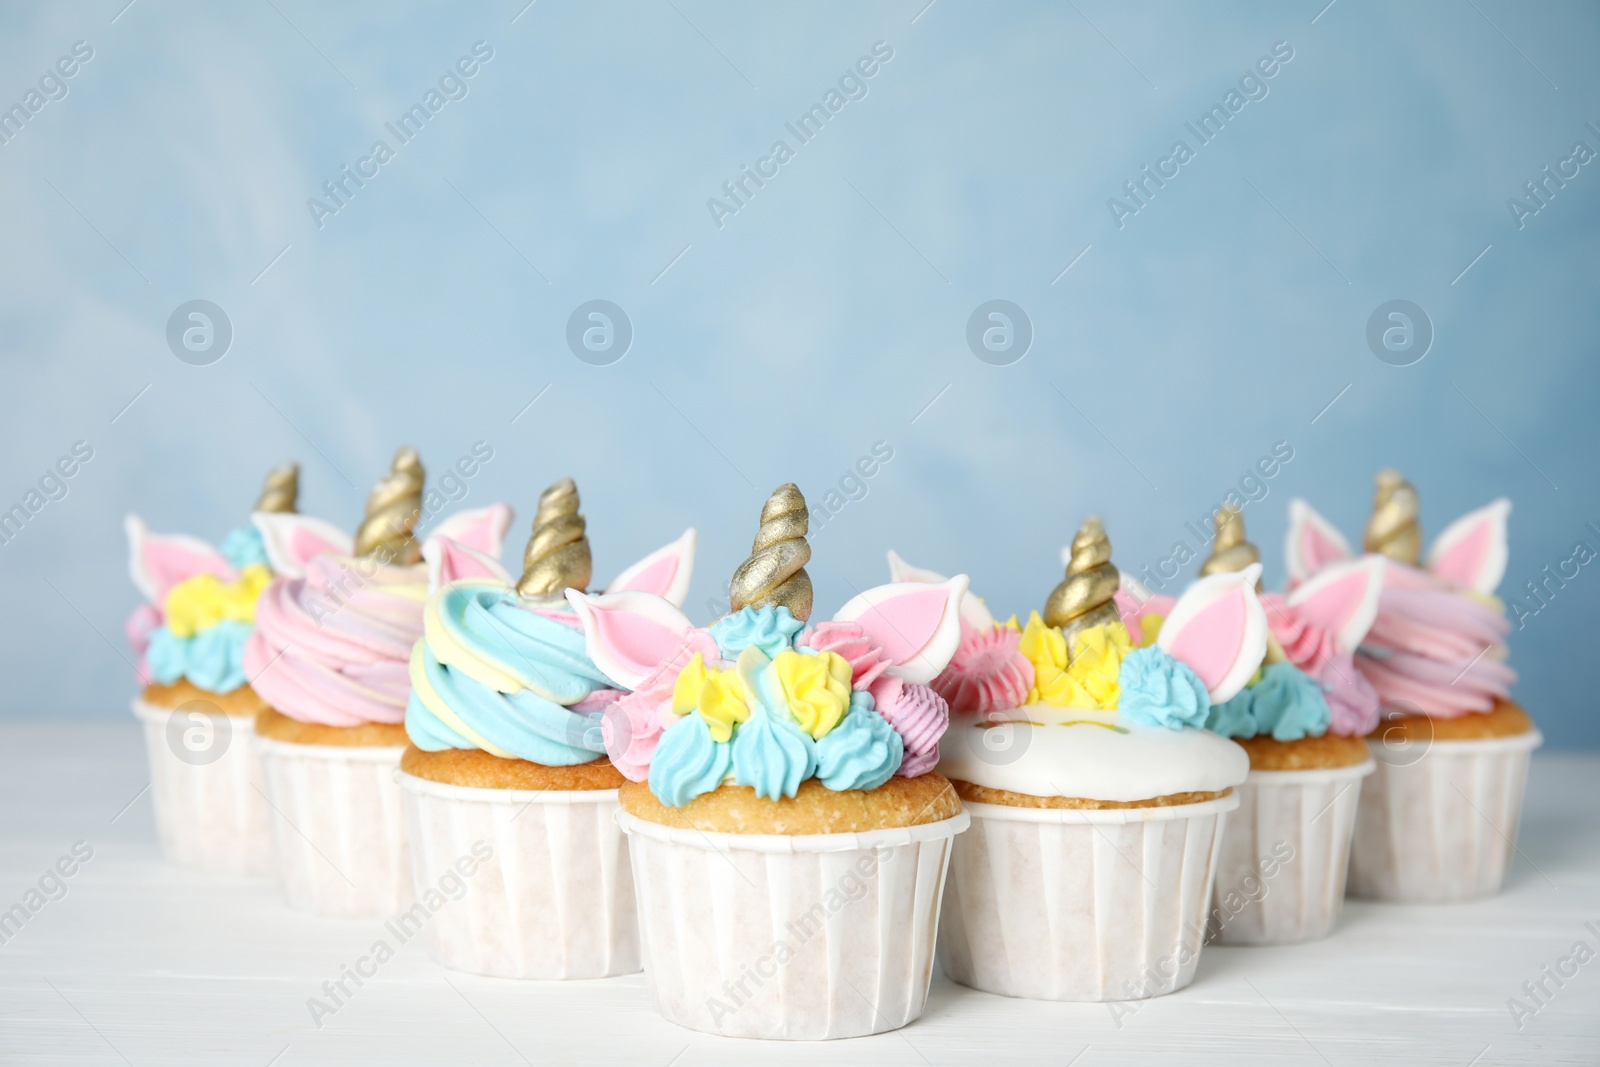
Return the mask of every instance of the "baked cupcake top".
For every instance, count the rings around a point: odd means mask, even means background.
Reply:
[[[794,798],[807,780],[837,792],[878,789],[895,776],[916,777],[932,771],[949,714],[945,701],[925,685],[944,667],[959,640],[958,605],[967,585],[964,575],[939,584],[903,583],[871,588],[846,604],[831,620],[809,625],[812,604],[805,500],[796,486],[786,483],[765,503],[751,555],[736,571],[731,584],[730,613],[706,628],[694,627],[678,608],[660,596],[635,591],[589,596],[570,589],[567,594],[582,623],[590,657],[605,675],[628,692],[605,713],[604,745],[618,769],[669,807],[679,808],[727,783],[749,787],[762,799]]]
[[[602,711],[621,694],[587,656],[581,622],[564,595],[567,589],[585,591],[592,576],[591,555],[575,483],[565,478],[542,492],[518,580],[493,557],[464,548],[448,538],[430,538],[422,550],[430,568],[432,591],[423,614],[423,637],[413,645],[410,661],[411,692],[405,715],[406,734],[421,750],[472,749],[549,766],[573,766],[605,756],[601,727]],[[694,529],[626,570],[605,591],[638,590],[681,605],[690,585],[696,536]]]
[[[1508,562],[1507,521],[1512,505],[1503,497],[1458,519],[1441,531],[1423,560],[1416,490],[1393,470],[1378,474],[1373,513],[1363,541],[1367,556],[1387,560],[1376,615],[1355,656],[1355,664],[1386,708],[1444,718],[1489,711],[1508,696],[1517,674],[1507,665],[1506,637],[1510,630],[1503,603],[1494,596]],[[1348,542],[1304,501],[1291,501],[1287,556],[1291,589],[1310,584],[1353,557]]]
[[[1178,794],[1219,792],[1244,782],[1249,760],[1241,748],[1203,729],[1212,708],[1237,694],[1256,672],[1266,651],[1268,626],[1254,588],[1261,565],[1205,577],[1171,605],[1164,619],[1125,616],[1118,595],[1123,579],[1111,561],[1111,545],[1099,520],[1091,518],[1080,528],[1067,555],[1066,575],[1047,600],[1044,613],[1032,612],[1026,624],[996,622],[981,601],[970,595],[960,608],[962,636],[949,666],[934,679],[933,687],[950,698],[953,722],[941,745],[940,772],[953,779],[1016,793],[1130,803]],[[892,576],[924,581],[938,580],[935,573],[909,567],[891,552]]]
[[[1263,666],[1237,695],[1210,708],[1206,728],[1235,739],[1268,736],[1278,741],[1293,741],[1327,735],[1364,736],[1378,725],[1378,696],[1354,664],[1353,653],[1375,620],[1385,567],[1383,558],[1371,557],[1332,565],[1288,595],[1258,592],[1270,628]],[[1201,566],[1201,576],[1239,570],[1259,561],[1259,550],[1246,538],[1243,514],[1236,508],[1222,508],[1214,514],[1215,534],[1210,555]],[[1159,624],[1175,602],[1171,597],[1149,596],[1135,583],[1128,581],[1118,595],[1131,602],[1141,627]]]
[[[143,681],[169,686],[185,681],[206,692],[228,693],[246,684],[242,652],[255,623],[257,599],[272,577],[262,537],[252,525],[231,530],[218,548],[191,536],[152,534],[139,516],[130,514],[124,522],[130,546],[130,571],[133,582],[146,599],[128,618],[125,629],[131,647],[140,659],[139,672]],[[270,471],[254,510],[258,513],[292,513],[297,502],[299,466],[289,462]]]
[[[343,728],[370,722],[396,724],[403,721],[409,688],[408,665],[413,644],[422,633],[429,574],[412,531],[422,515],[425,472],[414,448],[402,448],[368,497],[365,517],[353,538],[328,522],[290,514],[258,512],[253,518],[276,576],[263,592],[257,608],[256,629],[245,644],[243,667],[257,693],[281,714],[303,722]],[[438,523],[437,535],[496,557],[513,514],[507,504],[460,511]]]

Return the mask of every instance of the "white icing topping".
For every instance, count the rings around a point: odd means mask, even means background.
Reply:
[[[1249,773],[1249,758],[1242,747],[1207,730],[1140,726],[1124,722],[1116,712],[1031,705],[981,717],[955,716],[941,743],[938,773],[981,786],[1040,796],[1057,796],[1128,802],[1187,792],[1214,792],[1242,784]]]

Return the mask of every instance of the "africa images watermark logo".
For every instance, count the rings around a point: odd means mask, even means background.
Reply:
[[[383,137],[376,138],[368,152],[356,160],[353,168],[348,164],[341,165],[335,177],[322,183],[324,198],[314,196],[307,199],[306,206],[318,230],[324,229],[327,218],[337,215],[352,202],[358,192],[381,173],[381,168],[396,159],[399,149],[418,137],[432,118],[442,112],[449,103],[464,100],[470,93],[469,83],[495,55],[494,48],[482,39],[472,44],[469,55],[463,55],[426,90],[419,101],[415,102],[394,120],[383,124],[394,143]]]

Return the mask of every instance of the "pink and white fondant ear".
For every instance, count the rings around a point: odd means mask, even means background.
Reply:
[[[1503,578],[1508,559],[1507,521],[1512,505],[1508,499],[1501,498],[1452,522],[1435,539],[1427,557],[1427,569],[1437,577],[1484,595],[1492,595]]]
[[[1192,669],[1207,687],[1212,704],[1224,702],[1241,691],[1263,661],[1267,646],[1268,624],[1265,612],[1254,590],[1262,569],[1258,562],[1240,571],[1213,574],[1196,582],[1178,599],[1157,637],[1157,646]]]
[[[234,581],[237,576],[232,566],[217,548],[199,539],[186,535],[154,535],[139,516],[131,514],[124,521],[130,549],[130,575],[134,584],[151,603],[161,605],[172,587],[189,578],[201,574],[211,574],[226,582]]]
[[[910,565],[892,549],[887,552],[891,583],[914,583],[937,584],[947,582],[949,577],[933,571]],[[996,624],[994,617],[981,598],[972,593],[970,587],[961,599],[960,608],[961,621],[967,628],[982,632],[993,628]]]
[[[638,688],[681,644],[686,634],[693,629],[692,623],[675,605],[652,593],[630,590],[592,595],[569,588],[565,592],[583,627],[588,655],[603,674],[620,686],[631,691]]]
[[[1352,653],[1367,634],[1376,618],[1388,563],[1382,556],[1368,555],[1353,561],[1330,565],[1297,587],[1286,599],[1297,617],[1331,635],[1338,651]]]
[[[501,557],[505,538],[514,517],[513,509],[505,503],[496,503],[483,508],[461,510],[442,520],[429,536],[447,538],[462,546],[475,550],[497,560]]]
[[[969,585],[967,575],[960,575],[941,583],[906,582],[874,587],[849,600],[834,617],[834,621],[857,623],[877,642],[891,665],[887,670],[914,684],[927,684],[941,673],[959,646],[961,618],[960,605]]]
[[[307,563],[314,557],[325,554],[349,556],[353,553],[353,540],[351,536],[325,520],[295,513],[255,512],[250,519],[261,535],[270,565],[275,574],[296,578],[304,577]]]
[[[1286,545],[1286,562],[1290,587],[1308,579],[1326,566],[1353,558],[1353,553],[1348,542],[1336,528],[1303,500],[1296,498],[1291,500],[1289,508],[1289,527]]]
[[[630,590],[652,593],[679,607],[686,601],[692,575],[698,536],[694,528],[689,528],[679,539],[651,553],[625,570],[604,589],[605,594]]]
[[[487,579],[501,582],[509,586],[513,581],[513,577],[500,561],[485,553],[436,534],[424,540],[421,551],[428,570],[428,587],[430,594],[454,581]]]

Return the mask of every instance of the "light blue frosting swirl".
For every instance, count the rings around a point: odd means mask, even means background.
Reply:
[[[849,710],[836,727],[816,743],[817,763],[816,777],[828,788],[834,790],[875,789],[889,780],[899,768],[903,759],[903,742],[897,731],[875,710],[872,696],[865,692],[852,692]]]
[[[1288,741],[1326,734],[1330,722],[1331,712],[1321,685],[1290,663],[1275,663],[1265,667],[1259,681],[1214,710],[1206,727],[1224,736],[1251,737],[1270,733],[1275,740]]]
[[[189,638],[178,637],[164,624],[151,633],[145,661],[152,679],[161,685],[170,685],[185,678],[199,688],[213,693],[227,693],[247,683],[242,661],[245,642],[253,630],[253,624],[232,620],[223,620]]]
[[[745,648],[753,646],[759,649],[770,659],[776,657],[779,652],[791,648],[794,637],[803,627],[804,623],[795,618],[787,607],[747,607],[720,619],[710,627],[710,632],[725,659],[735,660]]]
[[[424,640],[420,655],[422,671],[431,695],[425,699],[414,685],[408,700],[404,725],[412,742],[425,751],[478,748],[427,706],[435,698],[482,739],[516,757],[549,766],[568,766],[589,762],[604,754],[599,711],[578,714],[567,706],[611,685],[587,656],[583,632],[532,612],[512,589],[480,583],[445,588],[439,613],[451,642],[469,650],[477,659],[521,680],[526,687],[514,692],[501,692],[440,661]]]
[[[752,712],[751,718],[737,727],[730,743],[735,783],[753,788],[757,795],[776,800],[782,797],[792,797],[797,793],[800,783],[816,771],[819,747],[804,730],[788,718],[775,715],[759,705]]]
[[[817,744],[793,719],[774,670],[770,664],[755,674],[756,698],[748,720],[737,726],[730,741],[735,783],[753,788],[758,795],[774,799],[795,796],[801,782],[815,773],[817,766]]]
[[[245,526],[230,531],[223,540],[220,546],[221,553],[236,570],[242,570],[246,565],[255,564],[270,565],[266,552],[263,537],[254,526]]]
[[[1133,650],[1122,661],[1119,674],[1119,716],[1133,724],[1181,729],[1186,726],[1199,727],[1206,725],[1210,703],[1206,687],[1193,670],[1158,647],[1150,646]]]
[[[696,797],[719,787],[731,767],[733,746],[729,743],[718,743],[711,737],[708,724],[699,714],[691,713],[669,726],[662,734],[651,760],[648,775],[648,784],[653,794],[667,806],[681,807]]]

